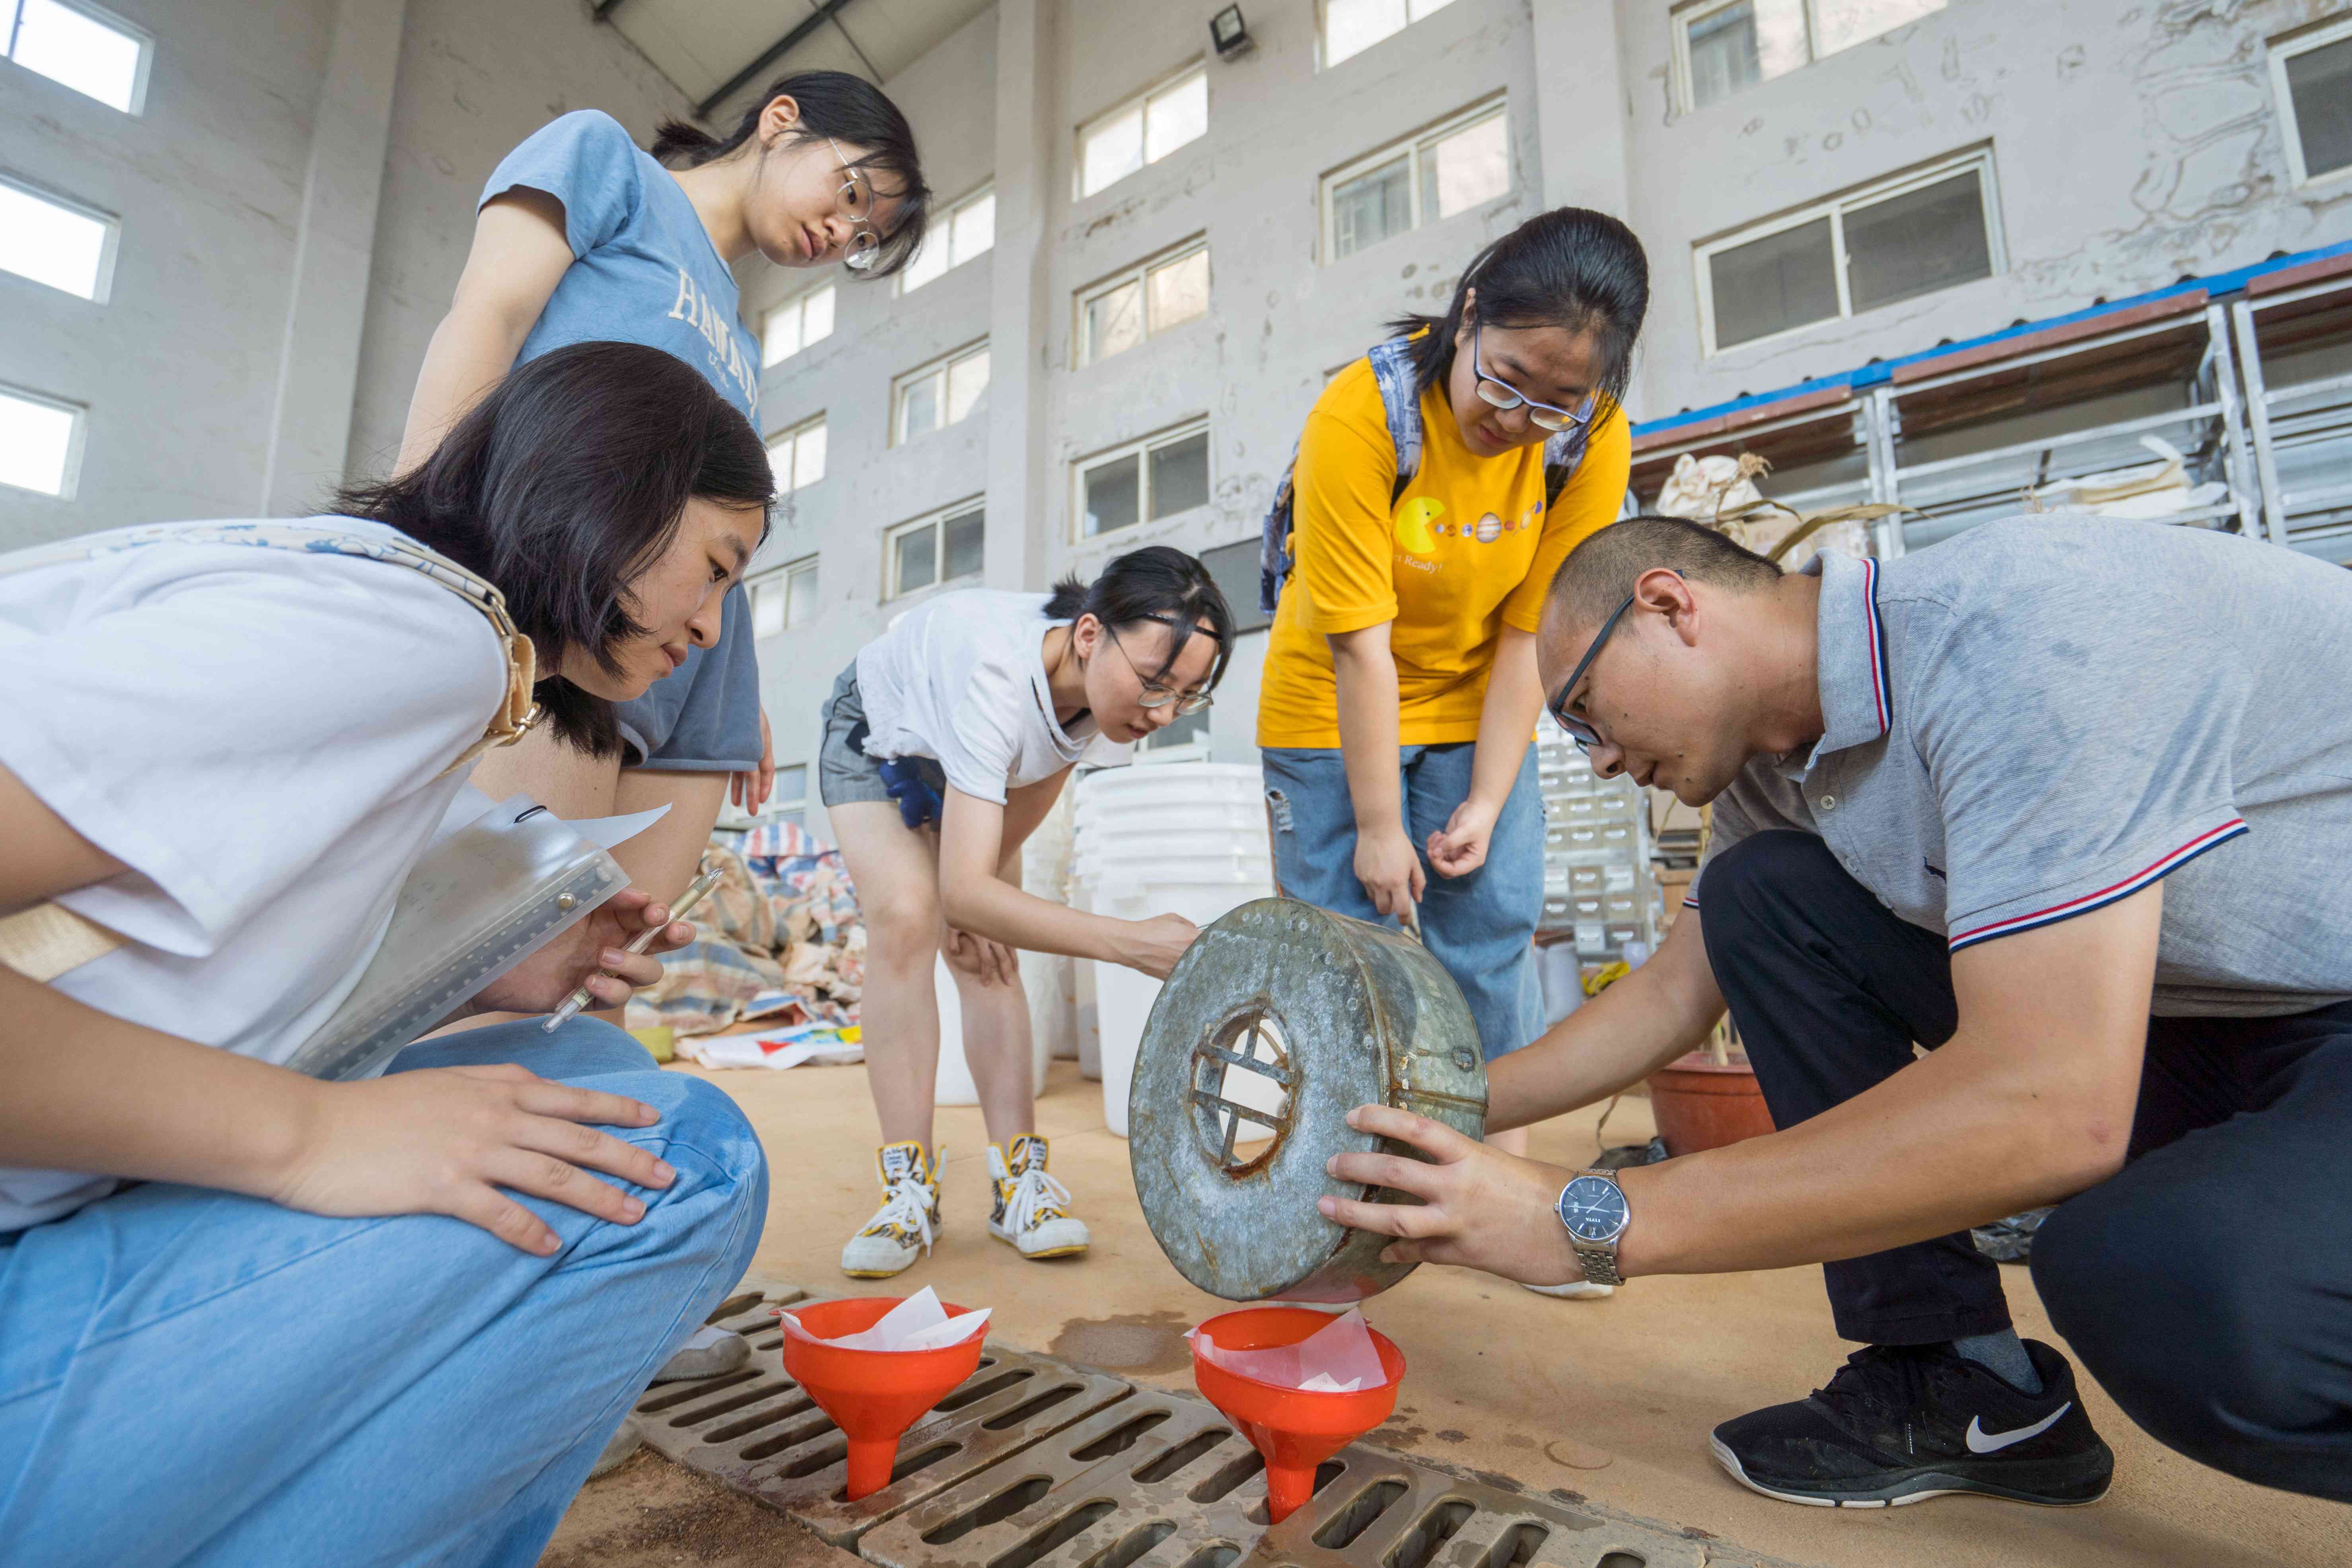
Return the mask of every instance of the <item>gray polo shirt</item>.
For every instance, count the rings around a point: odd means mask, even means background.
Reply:
[[[2265,1016],[2312,1010],[2352,996],[2352,573],[2278,547],[2191,528],[2137,521],[2026,516],[1982,526],[1923,552],[1879,563],[1822,553],[1804,570],[1821,577],[1818,678],[1826,732],[1808,752],[1754,758],[1716,801],[1708,861],[1753,832],[1785,827],[1820,835],[1847,871],[1906,921],[1946,934],[1953,951],[2087,913],[2168,878],[2152,1008],[2155,1015]],[[1703,907],[1704,866],[1686,902]]]

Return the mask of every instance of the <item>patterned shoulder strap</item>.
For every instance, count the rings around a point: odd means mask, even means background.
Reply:
[[[162,543],[217,544],[350,555],[413,569],[471,605],[488,620],[499,637],[508,668],[507,689],[483,735],[436,777],[443,777],[468,765],[488,749],[519,742],[542,715],[530,696],[536,681],[535,651],[529,638],[515,626],[499,588],[446,558],[411,542],[366,537],[325,524],[260,522],[144,525],[79,537],[0,556],[0,577]],[[52,901],[0,919],[0,963],[43,984],[122,944],[122,937]]]
[[[1411,339],[1398,338],[1378,344],[1367,353],[1382,402],[1385,418],[1397,460],[1391,497],[1392,507],[1417,474],[1422,454],[1423,436],[1418,374],[1411,356]]]

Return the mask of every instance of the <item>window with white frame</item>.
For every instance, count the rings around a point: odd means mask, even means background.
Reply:
[[[1943,8],[1949,0],[1692,0],[1674,14],[1674,60],[1680,100],[1685,110],[1705,108],[1756,83],[1780,76]]]
[[[990,353],[984,342],[901,376],[894,385],[892,445],[902,444],[945,426],[960,423],[974,411],[987,389],[990,374]]]
[[[2352,168],[2352,17],[2331,26],[2275,42],[2271,48],[2271,68],[2281,115],[2284,146],[2293,182],[2297,185]]]
[[[61,499],[71,499],[77,476],[86,409],[19,388],[0,387],[0,483]]]
[[[806,624],[814,616],[818,608],[819,557],[812,554],[752,580],[749,584],[754,640],[763,640]]]
[[[1206,240],[1195,238],[1081,292],[1078,298],[1076,336],[1077,363],[1082,365],[1118,353],[1172,327],[1204,316],[1208,310],[1209,261]]]
[[[767,447],[777,489],[787,493],[803,488],[824,478],[826,438],[825,416],[822,414],[770,437]]]
[[[1210,498],[1209,429],[1205,422],[1198,422],[1090,458],[1076,466],[1076,510],[1079,539],[1089,538],[1204,505]]]
[[[830,281],[770,309],[762,320],[762,367],[774,365],[830,335],[833,330],[835,300],[835,286]]]
[[[1327,69],[1448,5],[1453,0],[1319,0],[1321,19],[1319,65]]]
[[[929,221],[921,247],[898,276],[900,294],[909,292],[993,248],[995,202],[992,186],[984,186],[936,215]]]
[[[1509,192],[1510,170],[1507,106],[1496,99],[1419,134],[1390,145],[1325,177],[1322,183],[1326,258],[1336,261],[1413,228],[1460,214]]]
[[[61,0],[0,0],[0,56],[123,112],[141,112],[152,51],[152,39],[140,28],[95,6]]]
[[[0,174],[0,268],[89,300],[103,301],[108,294],[119,226],[112,216]]]
[[[803,826],[808,801],[809,765],[803,763],[780,765],[775,770],[772,792],[760,813],[761,819],[781,819]]]
[[[1206,68],[1198,63],[1078,128],[1077,196],[1082,198],[1098,192],[1201,137],[1207,128]]]
[[[977,577],[982,570],[984,549],[984,505],[977,498],[894,528],[885,538],[886,598],[894,598],[938,584]]]
[[[1855,190],[1695,247],[1702,324],[1710,353],[1993,276],[2004,266],[1990,149],[1979,150]]]

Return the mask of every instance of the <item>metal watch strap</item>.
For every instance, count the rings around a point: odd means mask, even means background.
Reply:
[[[1614,1246],[1591,1246],[1571,1241],[1571,1246],[1588,1282],[1613,1287],[1624,1283],[1616,1268],[1617,1259]]]

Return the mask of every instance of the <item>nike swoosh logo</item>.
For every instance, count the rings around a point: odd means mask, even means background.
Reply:
[[[2045,1418],[2026,1426],[2000,1433],[1988,1433],[1981,1427],[1980,1417],[1973,1417],[1965,1435],[1966,1445],[1975,1454],[1990,1454],[2038,1436],[2054,1426],[2071,1407],[2071,1400]]]

